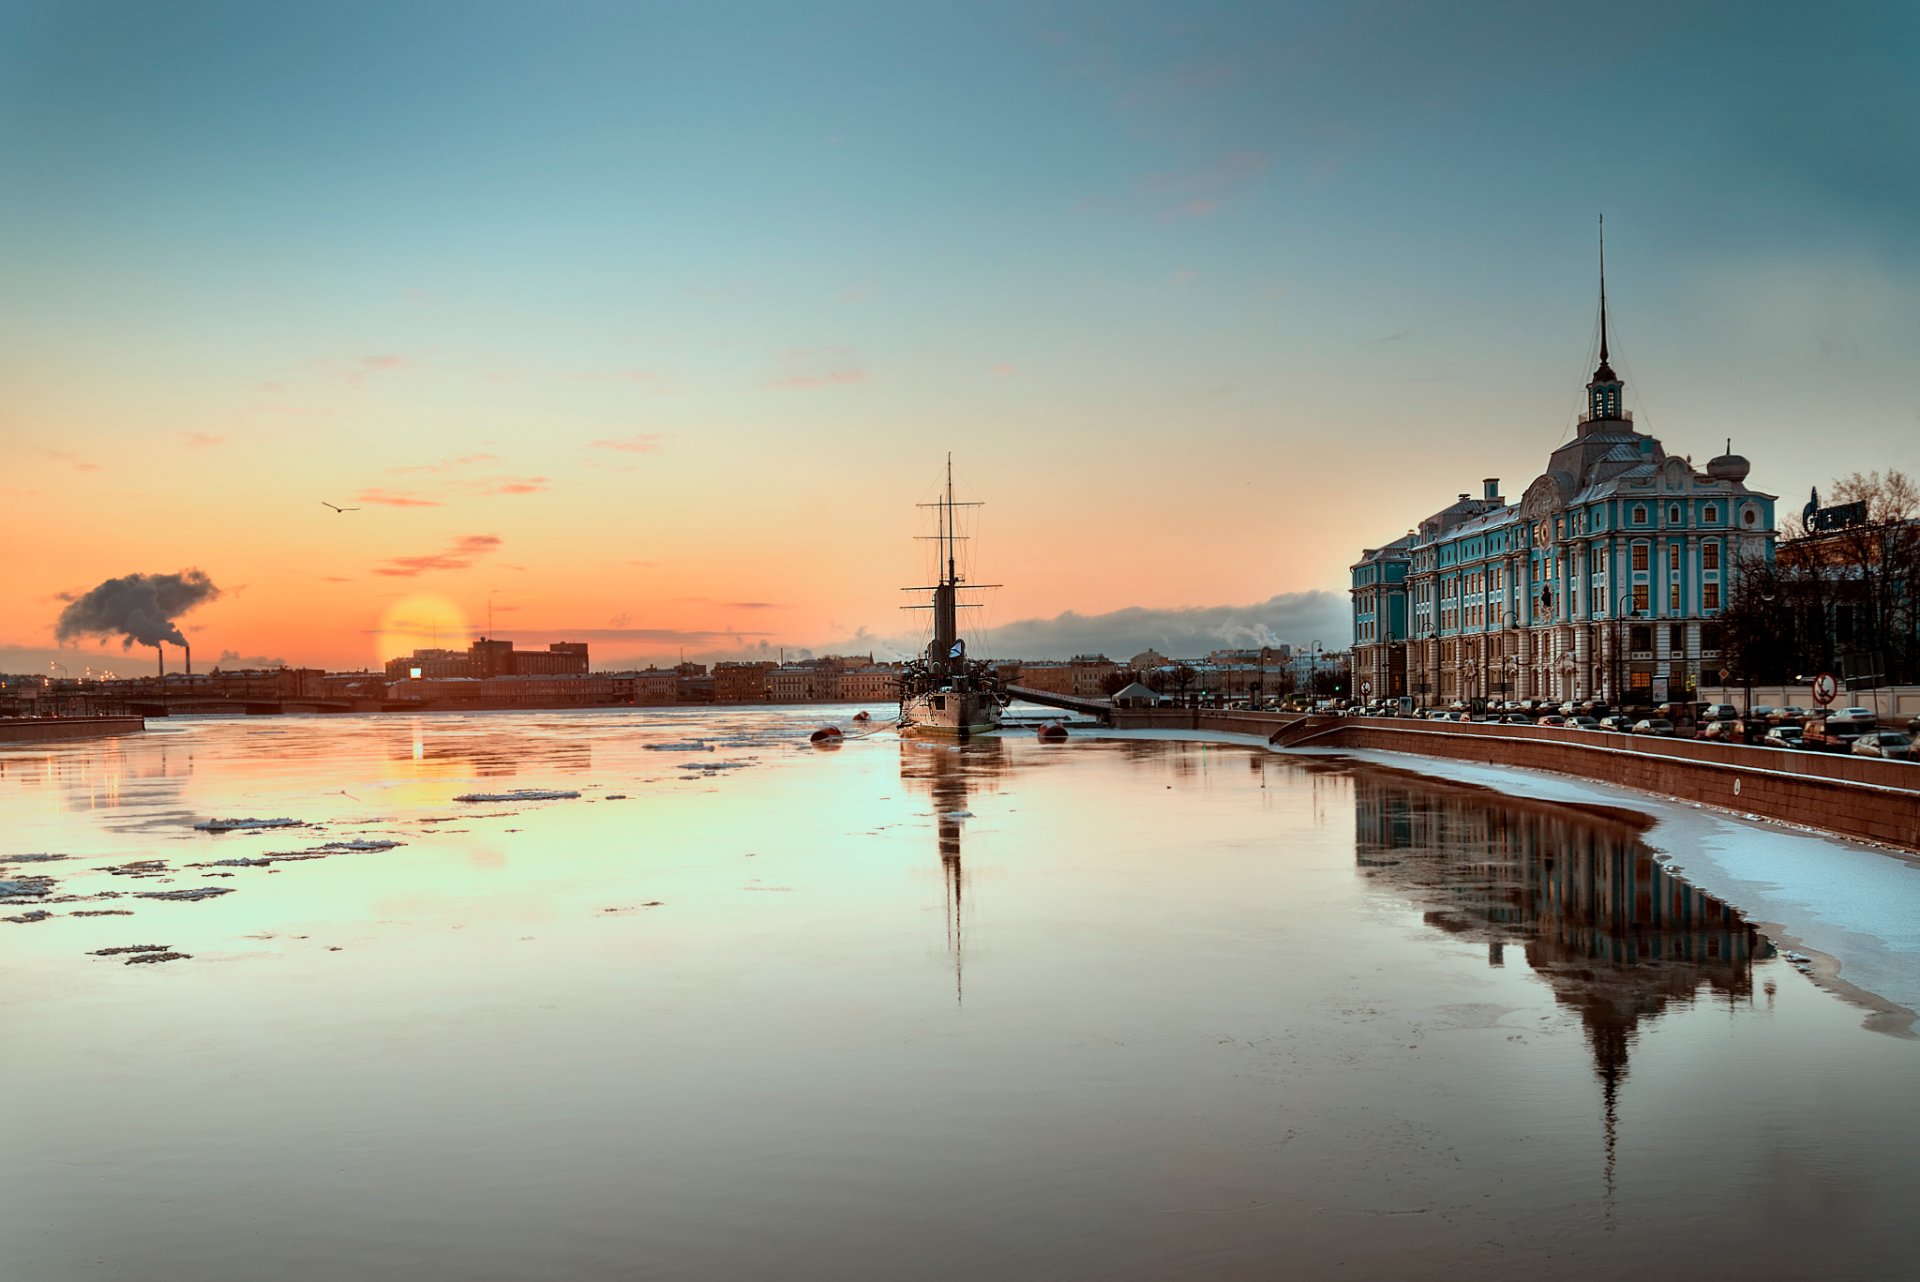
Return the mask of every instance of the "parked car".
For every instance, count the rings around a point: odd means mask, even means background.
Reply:
[[[1594,730],[1599,728],[1599,722],[1595,717],[1584,715],[1576,715],[1566,719],[1565,724],[1567,728],[1583,730]]]
[[[1914,759],[1914,739],[1905,733],[1890,731],[1872,731],[1858,737],[1853,743],[1852,752],[1857,755],[1880,757],[1887,759],[1910,761]]]
[[[1633,725],[1633,719],[1623,715],[1616,714],[1600,717],[1596,729],[1625,733],[1630,733]]]
[[[1916,716],[1907,722],[1907,731],[1912,734],[1920,737],[1920,716]]]
[[[1877,721],[1877,713],[1871,709],[1857,706],[1850,706],[1828,710],[1826,719],[1829,723],[1842,722],[1850,724],[1872,723]]]
[[[1520,725],[1532,725],[1537,724],[1533,718],[1517,712],[1508,714],[1500,718],[1501,724]]]
[[[1744,724],[1738,720],[1709,720],[1702,725],[1695,737],[1702,740],[1721,742],[1742,743],[1746,738]]]
[[[1704,721],[1728,721],[1738,719],[1739,711],[1734,705],[1721,703],[1717,704],[1701,704],[1700,719]]]
[[[1825,751],[1850,752],[1854,743],[1863,735],[1873,732],[1878,728],[1874,722],[1832,718],[1834,717],[1809,719],[1803,726],[1803,746]]]
[[[1769,728],[1759,742],[1763,746],[1795,750],[1804,748],[1802,728],[1796,725],[1777,725]]]
[[[1780,708],[1770,705],[1759,705],[1748,708],[1747,720],[1763,722],[1770,722],[1781,712]]]
[[[1635,723],[1631,732],[1637,735],[1671,737],[1675,735],[1675,728],[1672,722],[1665,718],[1644,718]]]
[[[1770,719],[1777,724],[1787,723],[1798,724],[1805,722],[1809,714],[1806,708],[1795,705],[1787,705],[1775,709]]]
[[[1557,727],[1565,724],[1566,720],[1565,716],[1556,713],[1541,716],[1537,718],[1536,725]]]

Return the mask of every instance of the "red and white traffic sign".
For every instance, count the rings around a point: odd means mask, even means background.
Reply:
[[[1837,679],[1830,673],[1822,672],[1813,679],[1811,690],[1814,701],[1824,707],[1831,704],[1836,698],[1839,688]]]
[[[1360,687],[1360,691],[1362,695],[1370,695],[1372,689],[1370,680],[1362,680]]]

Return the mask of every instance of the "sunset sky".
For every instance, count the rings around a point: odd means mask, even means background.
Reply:
[[[974,546],[1002,656],[1274,639],[1346,644],[1346,566],[1488,476],[1516,496],[1571,429],[1595,350],[1595,218],[1606,213],[1612,352],[1640,426],[1702,463],[1730,437],[1785,512],[1851,470],[1919,470],[1920,210],[1920,7],[1907,4],[1077,4],[0,3],[0,539],[0,670],[44,670],[63,602],[116,575],[203,570],[221,594],[182,618],[200,668],[220,659],[360,668],[408,635],[459,645],[486,622],[525,645],[587,639],[598,665],[911,645],[899,587],[923,580],[920,513],[951,450],[963,496],[984,501]],[[70,670],[120,650],[102,643],[63,657]]]

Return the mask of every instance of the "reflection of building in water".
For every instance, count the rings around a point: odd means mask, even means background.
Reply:
[[[957,1002],[963,998],[963,914],[965,883],[961,854],[962,825],[972,791],[994,788],[997,777],[1007,769],[1003,743],[998,738],[974,738],[958,745],[925,740],[901,739],[901,778],[911,786],[925,785],[930,793],[935,820],[936,839],[945,884],[947,947],[954,959]]]
[[[406,739],[389,741],[389,756],[393,759],[466,767],[477,777],[512,776],[522,770],[585,773],[592,769],[592,747],[586,738],[568,738],[515,734],[458,732],[437,734],[429,722],[415,723]]]
[[[1671,1004],[1691,1004],[1702,991],[1730,1003],[1752,1000],[1752,961],[1772,955],[1770,945],[1731,908],[1666,871],[1630,824],[1585,812],[1465,788],[1362,771],[1355,774],[1357,862],[1369,878],[1424,903],[1426,922],[1445,932],[1486,941],[1491,965],[1501,965],[1507,945],[1521,946],[1529,967],[1550,985],[1558,1001],[1579,1014],[1604,1091],[1610,1184],[1617,1092],[1628,1072],[1628,1053],[1641,1025],[1659,1017]]]

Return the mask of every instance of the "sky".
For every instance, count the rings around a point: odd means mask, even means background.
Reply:
[[[0,670],[152,669],[152,652],[54,636],[61,610],[111,578],[200,572],[218,591],[178,619],[202,669],[217,660],[354,668],[490,630],[528,646],[587,639],[597,665],[915,648],[901,587],[925,582],[925,512],[951,452],[975,579],[991,583],[976,651],[1013,657],[1347,639],[1347,566],[1489,476],[1515,497],[1572,429],[1597,348],[1597,217],[1605,213],[1611,348],[1639,426],[1702,463],[1732,438],[1759,489],[1795,498],[1857,469],[1920,472],[1920,409],[1908,386],[1920,335],[1920,98],[1911,91],[1920,9],[1909,4],[1077,4],[0,3],[0,540]]]

